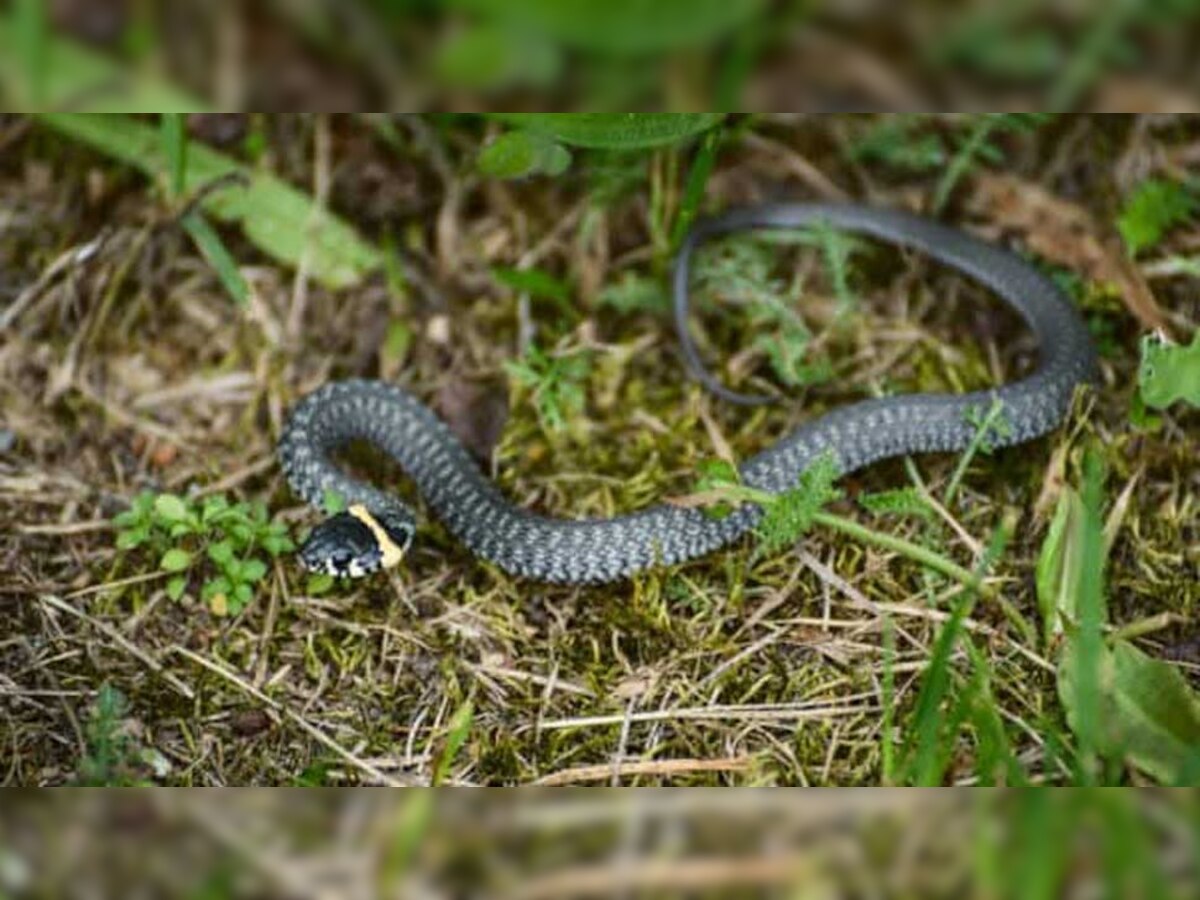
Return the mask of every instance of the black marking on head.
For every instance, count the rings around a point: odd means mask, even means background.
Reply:
[[[375,533],[367,524],[348,512],[342,512],[327,519],[316,526],[300,550],[300,557],[303,564],[310,571],[342,577],[358,577],[378,570],[382,564],[383,550]]]
[[[375,519],[386,533],[402,552],[406,552],[412,542],[414,534],[414,528],[411,520],[397,515],[387,513],[375,515]]]
[[[369,528],[373,534],[380,550],[379,566],[389,568],[399,563],[407,550],[412,538],[413,528],[411,521],[401,516],[386,514],[375,514],[364,505],[356,504],[349,507],[347,512]]]

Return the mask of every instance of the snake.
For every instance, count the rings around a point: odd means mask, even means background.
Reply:
[[[488,476],[448,426],[413,394],[390,382],[350,379],[326,383],[299,400],[290,412],[278,441],[278,457],[291,489],[313,507],[332,513],[314,527],[298,552],[301,564],[310,571],[353,579],[397,565],[411,547],[418,522],[413,508],[398,497],[343,471],[334,454],[350,441],[367,441],[399,464],[429,508],[470,552],[513,576],[560,584],[601,584],[694,560],[732,543],[756,528],[765,512],[763,504],[745,501],[719,518],[710,511],[667,501],[608,518],[568,518],[543,515],[514,504]],[[1025,377],[995,387],[963,393],[917,393],[873,397],[842,406],[803,423],[736,467],[741,484],[775,495],[796,488],[802,474],[821,457],[831,455],[841,476],[888,458],[923,453],[964,451],[977,438],[981,416],[999,404],[1005,427],[988,436],[995,448],[1024,443],[1054,430],[1067,417],[1077,387],[1097,381],[1099,364],[1087,326],[1078,311],[1050,277],[1013,252],[926,217],[889,208],[833,203],[777,203],[732,209],[696,223],[680,245],[671,278],[674,321],[690,375],[718,396],[737,404],[761,403],[765,398],[729,390],[704,365],[688,327],[690,274],[697,247],[713,238],[745,230],[827,227],[921,253],[982,285],[1018,314],[1037,341],[1037,364]]]

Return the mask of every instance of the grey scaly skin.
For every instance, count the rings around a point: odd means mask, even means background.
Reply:
[[[609,519],[570,520],[537,515],[514,506],[481,471],[464,447],[432,412],[401,388],[376,381],[350,380],[326,385],[302,399],[290,416],[279,444],[279,456],[292,489],[318,509],[329,490],[387,520],[405,545],[416,525],[412,511],[396,498],[344,474],[330,459],[335,448],[356,437],[376,445],[401,465],[435,513],[472,552],[512,574],[550,582],[578,584],[611,582],[657,565],[672,565],[696,558],[732,542],[756,525],[762,509],[748,504],[719,520],[697,510],[663,504]],[[843,475],[883,459],[909,453],[964,450],[978,427],[972,421],[999,400],[1009,429],[992,442],[999,446],[1023,443],[1054,429],[1068,412],[1076,386],[1095,379],[1097,367],[1093,345],[1083,321],[1055,284],[1017,256],[950,228],[907,213],[847,205],[784,204],[735,210],[697,225],[680,250],[674,274],[674,303],[679,334],[691,372],[714,392],[737,403],[761,399],[728,391],[704,370],[686,328],[690,260],[697,245],[716,235],[753,228],[795,228],[823,221],[833,228],[916,249],[980,282],[1020,314],[1038,340],[1040,360],[1037,370],[1024,379],[994,389],[958,395],[918,394],[867,400],[843,407],[802,425],[770,447],[745,461],[739,471],[744,484],[775,493],[792,487],[809,463],[831,452]]]

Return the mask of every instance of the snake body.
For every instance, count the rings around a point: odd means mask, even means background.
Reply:
[[[613,518],[572,520],[542,516],[514,506],[488,478],[456,437],[425,405],[399,387],[377,381],[350,380],[327,384],[302,399],[291,414],[279,443],[280,462],[294,491],[316,507],[332,491],[372,520],[383,521],[396,543],[406,545],[416,525],[412,511],[398,499],[342,472],[330,455],[352,438],[371,442],[401,465],[437,516],[474,553],[512,574],[550,582],[577,584],[609,582],[658,565],[680,564],[728,544],[754,527],[763,511],[749,503],[719,519],[700,510],[662,504]],[[976,435],[978,416],[999,400],[1008,428],[992,442],[1000,446],[1028,441],[1055,428],[1068,412],[1076,386],[1094,379],[1097,369],[1094,347],[1082,319],[1054,283],[1021,258],[952,228],[907,213],[851,205],[779,204],[735,210],[698,224],[682,245],[674,269],[673,298],[680,339],[692,374],[721,396],[742,403],[757,399],[726,390],[702,367],[686,327],[691,260],[698,245],[714,236],[747,229],[802,227],[819,223],[920,251],[980,282],[1019,314],[1038,340],[1039,365],[1027,378],[989,390],[962,394],[914,394],[865,400],[833,411],[800,426],[738,467],[743,484],[774,493],[792,488],[808,465],[823,454],[832,453],[842,475],[886,458],[913,453],[964,450]],[[320,569],[319,555],[342,539],[344,528],[318,537],[315,531],[308,565]]]

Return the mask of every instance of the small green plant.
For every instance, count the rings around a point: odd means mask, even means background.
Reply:
[[[934,211],[941,213],[960,180],[981,163],[997,164],[1003,161],[1003,152],[995,142],[1000,135],[1030,132],[1053,118],[1044,114],[1026,114],[988,113],[945,117],[909,114],[882,117],[851,146],[850,153],[855,160],[880,162],[898,169],[920,172],[944,171],[935,189],[932,206]],[[939,124],[944,126],[937,130],[930,130]]]
[[[284,524],[270,520],[262,503],[232,503],[223,495],[213,495],[197,502],[172,494],[141,493],[128,509],[113,520],[118,527],[117,548],[123,551],[140,551],[157,556],[159,569],[171,574],[165,590],[170,599],[179,600],[196,579],[201,583],[200,596],[217,615],[237,614],[252,601],[255,587],[269,571],[259,552],[272,558],[295,549]]]
[[[976,746],[975,764],[978,780],[984,784],[1025,782],[1024,774],[1013,752],[991,686],[991,670],[986,655],[977,648],[964,626],[979,596],[978,586],[967,585],[954,603],[950,616],[939,630],[928,666],[922,677],[910,728],[900,747],[899,758],[891,768],[891,779],[902,784],[929,786],[942,784],[951,766],[960,733],[971,735]],[[976,581],[1002,556],[1015,524],[1015,517],[1008,517],[996,528],[974,573]],[[957,647],[965,647],[970,667],[966,673],[957,673],[952,663]],[[885,755],[891,756],[897,748],[889,748]]]
[[[1135,256],[1145,250],[1154,248],[1171,229],[1187,220],[1200,209],[1200,201],[1194,193],[1180,183],[1162,179],[1149,179],[1138,186],[1127,200],[1117,220],[1117,227],[1131,256]]]
[[[854,296],[849,287],[849,264],[851,255],[864,245],[823,224],[806,229],[775,229],[731,237],[713,244],[697,260],[695,279],[700,303],[718,298],[745,306],[749,310],[751,323],[759,333],[753,343],[767,358],[777,378],[789,387],[802,387],[827,381],[832,375],[832,367],[826,358],[811,359],[812,334],[805,322],[788,303],[788,284],[773,274],[778,261],[775,247],[779,244],[799,244],[818,247],[828,268],[841,311],[854,304]]]
[[[842,497],[842,491],[834,485],[840,474],[835,454],[827,451],[816,459],[803,471],[794,488],[774,494],[741,484],[736,467],[724,460],[707,460],[701,467],[697,487],[701,495],[713,501],[705,507],[706,511],[719,518],[729,514],[736,504],[747,502],[760,505],[765,511],[756,528],[762,552],[771,552],[796,541],[810,528],[823,507]]]
[[[1163,409],[1178,401],[1183,401],[1200,408],[1200,331],[1197,332],[1189,346],[1174,345],[1156,334],[1146,335],[1141,342],[1141,358],[1139,368],[1139,396],[1146,406],[1157,409]]]
[[[540,423],[547,432],[561,431],[576,416],[583,411],[585,397],[583,383],[589,370],[589,358],[581,353],[551,355],[531,345],[522,359],[506,361],[505,368],[517,383],[530,390]]]
[[[775,493],[741,483],[737,468],[725,460],[709,462],[701,466],[695,495],[685,500],[683,505],[699,507],[719,518],[743,503],[756,504],[765,510],[757,531],[765,547],[774,548],[794,541],[813,525],[839,532],[859,541],[902,555],[998,603],[1009,618],[1021,624],[1023,620],[1010,604],[993,589],[980,581],[980,576],[962,567],[941,553],[911,541],[866,527],[851,519],[826,511],[824,507],[843,496],[834,484],[840,470],[834,451],[827,451],[812,462],[798,480],[797,488]]]
[[[841,498],[843,492],[834,485],[840,474],[840,468],[835,455],[830,451],[820,456],[805,469],[795,487],[776,495],[769,505],[757,529],[763,551],[769,552],[795,542],[811,527],[817,514],[827,505]]]
[[[918,115],[891,115],[882,117],[850,146],[850,155],[853,160],[864,162],[878,162],[895,169],[917,172],[927,172],[946,165],[948,153],[939,136],[924,129],[927,117]]]
[[[1004,161],[1003,151],[993,142],[996,137],[1006,134],[1030,132],[1051,119],[1051,115],[1034,113],[989,113],[968,117],[971,126],[964,136],[956,131],[952,139],[956,146],[956,150],[935,190],[932,209],[939,214],[944,209],[955,187],[962,178],[981,162],[996,164]]]
[[[99,689],[90,710],[84,728],[86,750],[78,770],[78,784],[82,786],[138,786],[150,783],[134,774],[145,766],[146,756],[125,729],[124,722],[129,706],[127,699],[120,690],[105,682]]]

